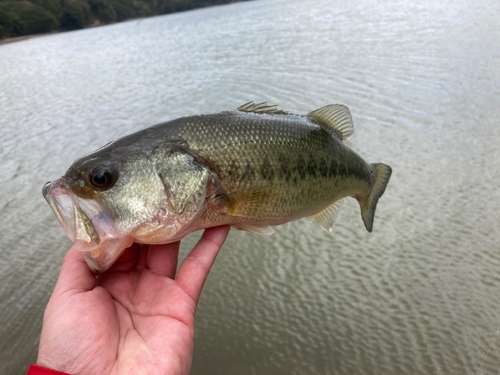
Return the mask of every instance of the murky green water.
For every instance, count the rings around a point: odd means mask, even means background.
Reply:
[[[275,236],[264,238],[233,230],[206,284],[197,317],[197,337],[192,374],[500,374],[500,361],[500,119],[500,3],[493,1],[302,1],[297,0],[241,3],[43,37],[0,46],[0,374],[22,374],[35,359],[43,312],[53,287],[64,255],[70,244],[41,195],[42,184],[60,176],[74,159],[114,139],[146,125],[191,114],[232,109],[248,101],[267,101],[293,112],[307,112],[329,103],[343,103],[350,107],[357,131],[349,144],[369,161],[389,163],[395,172],[379,205],[372,235],[365,231],[355,200],[345,205],[332,235],[304,220],[278,227]],[[197,241],[196,233],[183,242],[183,255]]]

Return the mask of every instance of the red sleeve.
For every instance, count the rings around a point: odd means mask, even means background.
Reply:
[[[28,370],[27,375],[69,375],[69,374],[62,372],[54,370],[39,366],[35,365],[30,365],[30,367]]]

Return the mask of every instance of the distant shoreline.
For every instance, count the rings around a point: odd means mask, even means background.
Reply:
[[[39,37],[60,33],[65,31],[63,30],[59,30],[61,31],[56,31],[48,33],[34,34],[21,36],[5,38],[4,39],[0,39],[0,45],[7,44],[20,41],[29,39]]]
[[[145,15],[136,10],[136,13],[132,10],[126,15],[121,14],[119,18],[115,11],[112,12],[113,17],[106,13],[104,15],[101,13],[92,14],[90,8],[85,11],[90,14],[86,14],[80,9],[82,13],[80,18],[76,18],[68,16],[69,12],[64,13],[64,17],[58,20],[44,8],[39,6],[36,10],[30,0],[24,0],[25,2],[14,3],[24,9],[16,9],[21,13],[27,9],[34,14],[39,11],[43,11],[42,19],[26,24],[31,27],[25,27],[25,32],[33,31],[36,29],[40,31],[31,34],[19,35],[19,30],[15,31],[15,27],[21,28],[21,24],[14,25],[21,17],[15,14],[15,9],[6,13],[6,20],[0,18],[0,45],[26,40],[34,37],[45,36],[69,31],[73,31],[125,22],[169,14],[210,7],[224,5],[236,2],[250,0],[169,0],[173,2],[166,8],[157,9]],[[138,0],[145,8],[153,0]],[[10,24],[4,22],[9,21],[9,17],[12,19]],[[0,9],[0,12],[5,11],[5,9]],[[8,24],[10,28],[5,29]],[[0,5],[4,4],[0,0]]]
[[[52,32],[34,34],[19,36],[0,39],[0,45],[16,42],[33,38],[40,37],[57,34],[81,30],[98,27],[103,26],[111,25],[119,23],[137,20],[141,20],[146,18],[158,16],[157,15],[153,15],[148,17],[142,17],[132,18],[108,24],[100,23],[96,23],[84,26],[83,28],[70,30],[68,29],[61,29],[50,31]]]
[[[63,33],[70,32],[92,28],[111,25],[130,21],[146,19],[151,17],[162,16],[160,15],[152,15],[145,17],[140,17],[132,18],[107,24],[103,23],[96,23],[84,26],[83,28],[77,29],[61,29],[50,31],[52,32],[33,34],[20,36],[4,38],[0,38],[0,45],[12,43],[29,39],[46,36]]]

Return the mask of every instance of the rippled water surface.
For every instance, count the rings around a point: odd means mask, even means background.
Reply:
[[[303,219],[277,228],[275,236],[265,238],[233,230],[206,284],[199,308],[193,374],[500,374],[500,150],[500,30],[498,23],[500,4],[496,1],[293,1],[249,2],[127,22],[114,25],[41,37],[0,46],[0,228],[0,374],[23,374],[36,355],[43,313],[69,242],[41,195],[41,185],[62,175],[73,160],[113,139],[150,124],[186,115],[232,109],[248,101],[268,101],[294,113],[304,113],[331,103],[345,103],[352,111],[356,132],[349,144],[369,161],[391,164],[394,174],[384,197],[379,202],[373,234],[366,233],[355,200],[346,204],[331,235]],[[183,242],[184,256],[200,234],[194,234]]]

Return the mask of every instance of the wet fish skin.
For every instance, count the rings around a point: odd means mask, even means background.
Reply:
[[[206,160],[212,170],[216,171],[226,190],[218,193],[224,197],[212,197],[207,203],[207,209],[200,221],[199,228],[216,224],[250,224],[259,226],[280,224],[316,213],[337,200],[349,195],[362,197],[374,182],[375,168],[366,162],[338,138],[333,136],[313,119],[307,116],[248,113],[239,111],[227,111],[222,113],[181,118],[165,124],[159,124],[150,129],[153,138],[186,139],[192,152]]]
[[[270,227],[307,216],[327,231],[331,231],[342,197],[353,196],[358,200],[367,231],[371,231],[377,201],[383,193],[391,175],[391,168],[383,164],[369,164],[342,142],[353,133],[352,119],[347,108],[339,105],[326,106],[303,116],[286,113],[264,103],[256,105],[251,102],[234,111],[185,117],[149,127],[115,141],[76,161],[61,180],[44,187],[44,194],[70,238],[99,238],[100,244],[81,244],[89,265],[97,271],[104,271],[123,245],[133,241],[145,243],[166,243],[180,239],[192,231],[218,225],[229,224],[236,228],[265,235],[274,233]],[[69,222],[71,215],[56,207],[67,207],[68,198],[63,195],[68,193],[75,207],[74,222]],[[106,185],[96,187],[91,178],[103,181]],[[83,214],[89,219],[76,219]],[[94,233],[88,233],[94,223]],[[103,254],[104,250],[115,255]]]

